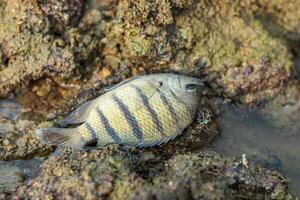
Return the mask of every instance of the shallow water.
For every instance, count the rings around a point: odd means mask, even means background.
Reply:
[[[265,116],[254,110],[239,108],[232,106],[227,106],[223,115],[218,120],[221,130],[221,135],[214,144],[213,142],[212,149],[226,156],[236,156],[241,157],[245,152],[249,161],[255,161],[267,168],[276,169],[283,173],[286,177],[290,178],[294,189],[297,195],[300,196],[300,136],[300,130],[294,127],[277,127]]]
[[[35,159],[23,160],[18,160],[4,161],[0,160],[0,192],[10,191],[11,190],[23,182],[35,177],[39,174],[44,158],[33,158]],[[32,121],[28,121],[22,116],[28,112],[28,110],[22,107],[16,99],[12,98],[4,99],[0,101],[0,150],[4,148],[4,143],[9,143],[6,145],[10,145],[13,141],[14,137],[8,139],[4,139],[8,136],[6,135],[12,133],[21,134],[28,124],[33,123]],[[33,114],[28,117],[32,118]]]
[[[22,182],[27,181],[35,177],[39,174],[41,168],[41,164],[42,164],[44,159],[40,158],[33,158],[35,159],[28,160],[24,160],[4,161],[0,161],[0,192],[3,191],[8,191],[22,183]]]
[[[20,170],[23,175],[25,180],[28,180],[37,176],[39,173],[41,166],[41,165],[44,161],[44,158],[36,158],[28,160],[23,160],[5,161],[0,161],[0,165],[3,167],[16,167]]]

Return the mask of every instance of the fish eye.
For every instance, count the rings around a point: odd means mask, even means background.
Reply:
[[[190,92],[195,91],[197,89],[197,85],[193,84],[187,84],[185,87],[186,90]]]

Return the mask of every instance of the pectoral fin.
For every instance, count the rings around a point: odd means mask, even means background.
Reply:
[[[89,115],[91,111],[94,107],[98,98],[102,97],[101,96],[91,101],[86,102],[74,111],[68,116],[65,119],[58,123],[59,124],[63,126],[73,124],[77,124],[85,122]],[[111,86],[103,89],[105,90],[103,91],[107,92],[112,90],[133,80],[140,78],[142,76],[136,76],[125,80],[116,85]]]
[[[82,105],[70,114],[70,115],[60,122],[59,123],[59,124],[65,126],[63,125],[77,124],[85,122],[89,115],[91,111],[94,108],[96,100],[95,98],[94,100],[90,101],[87,102]]]

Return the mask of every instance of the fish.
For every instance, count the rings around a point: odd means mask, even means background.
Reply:
[[[83,149],[89,144],[97,142],[97,147],[102,147],[113,143],[126,146],[145,147],[151,147],[163,144],[173,139],[181,133],[188,126],[193,122],[198,108],[201,96],[201,92],[204,87],[204,81],[200,79],[187,76],[170,73],[161,73],[159,74],[143,75],[130,78],[110,88],[103,94],[93,100],[86,102],[70,114],[70,115],[60,122],[61,128],[40,128],[36,130],[36,136],[38,140],[47,145],[60,146],[67,146],[76,149]],[[74,126],[68,128],[70,125]]]

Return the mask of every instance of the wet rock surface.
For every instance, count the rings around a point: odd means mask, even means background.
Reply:
[[[248,169],[242,165],[240,160],[222,158],[215,153],[206,151],[198,153],[181,155],[175,153],[171,158],[161,153],[157,154],[155,151],[147,150],[122,149],[115,147],[107,147],[101,150],[94,150],[86,153],[78,152],[69,152],[65,150],[63,155],[59,157],[51,157],[44,163],[41,175],[37,178],[18,188],[15,193],[10,196],[4,196],[2,197],[15,199],[30,198],[37,199],[42,198],[57,199],[67,199],[78,198],[93,199],[97,198],[122,199],[197,199],[201,198],[210,199],[244,198],[249,199],[263,199],[267,198],[278,199],[292,199],[293,195],[289,191],[289,185],[287,180],[278,173],[266,170],[252,164]]]
[[[49,147],[42,146],[36,139],[34,135],[34,131],[37,127],[36,122],[31,119],[26,119],[26,113],[27,115],[29,110],[22,108],[20,104],[14,99],[8,99],[0,101],[0,138],[0,160],[26,159],[31,158],[35,156],[41,156],[49,154],[53,148]]]
[[[41,163],[42,165],[43,159],[39,158],[35,158],[31,160],[16,160],[7,162],[5,161],[0,161],[0,191],[3,192],[10,192],[12,191],[18,186],[26,181],[36,177],[39,174],[40,168]]]
[[[199,199],[222,199],[227,198],[254,199],[295,199],[288,180],[275,171],[264,169],[254,164],[247,168],[238,160],[230,158],[223,158],[212,152],[197,152],[209,145],[219,134],[219,129],[215,120],[218,110],[211,111],[211,97],[217,97],[227,102],[231,101],[248,106],[265,106],[265,112],[280,126],[296,121],[299,113],[299,82],[295,77],[294,61],[300,48],[296,45],[300,38],[299,21],[299,1],[276,0],[271,2],[262,0],[254,1],[207,1],[185,0],[142,1],[128,0],[118,1],[104,0],[67,0],[59,1],[25,0],[2,0],[0,6],[0,97],[9,99],[0,102],[0,160],[27,159],[42,156],[48,158],[43,165],[41,175],[26,181],[14,190],[9,189],[0,197],[17,199],[28,198],[56,198],[67,199],[84,197],[88,199],[100,198],[123,199],[178,199],[182,198]],[[34,136],[34,130],[38,127],[47,127],[52,126],[80,104],[103,93],[103,87],[113,84],[133,75],[169,71],[205,78],[207,86],[201,106],[194,124],[186,130],[184,134],[166,145],[151,149],[127,149],[122,147],[110,146],[103,149],[84,152],[63,151],[58,157],[48,156],[54,151],[53,147],[41,145]]]

